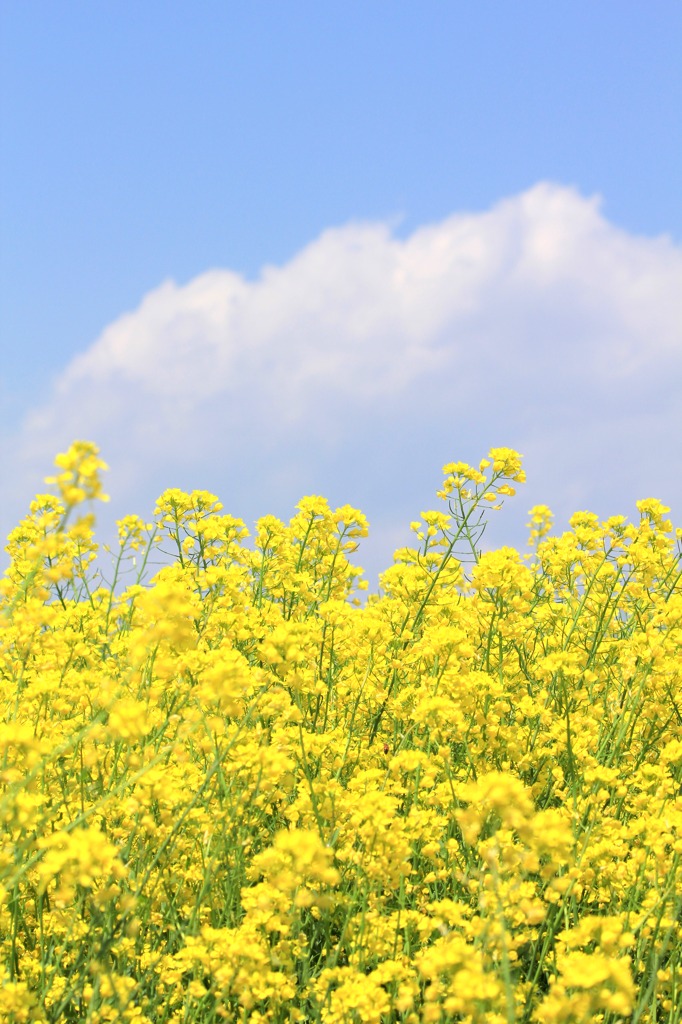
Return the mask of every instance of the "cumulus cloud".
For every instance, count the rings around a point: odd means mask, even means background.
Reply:
[[[554,504],[561,515],[591,504],[604,513],[631,510],[634,499],[653,492],[682,511],[682,483],[672,469],[682,425],[682,252],[670,239],[635,237],[607,221],[596,198],[585,198],[573,189],[542,183],[481,213],[459,213],[400,238],[384,223],[354,223],[326,231],[281,267],[267,267],[251,282],[227,269],[213,269],[182,285],[167,281],[145,296],[137,309],[120,317],[62,371],[46,404],[29,412],[16,436],[3,438],[4,460],[27,496],[48,469],[54,452],[79,436],[97,441],[111,465],[116,512],[149,511],[156,491],[168,486],[202,487],[219,493],[231,511],[249,517],[269,511],[287,514],[301,493],[327,492],[332,500],[359,502],[375,521],[385,544],[399,535],[400,523],[415,517],[438,485],[441,462],[454,458],[477,459],[491,443],[515,446],[526,453],[532,486],[521,501],[520,519],[533,500]]]

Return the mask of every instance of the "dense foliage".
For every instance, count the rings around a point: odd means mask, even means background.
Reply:
[[[640,523],[577,512],[567,533],[552,537],[549,509],[532,509],[530,553],[478,550],[482,509],[496,508],[524,477],[517,452],[495,448],[477,469],[458,462],[445,467],[441,511],[425,512],[413,526],[416,547],[399,550],[376,595],[360,601],[361,573],[348,559],[368,527],[360,511],[307,496],[288,525],[269,515],[257,522],[254,537],[207,492],[166,491],[151,522],[125,517],[111,580],[98,576],[92,517],[78,514],[86,500],[102,497],[98,449],[81,441],[58,459],[57,496],[40,495],[8,541],[11,564],[0,587],[0,945],[0,1020],[205,1024],[218,1021],[425,1022],[676,1022],[682,1020],[682,878],[682,591],[680,541],[657,500],[639,502]]]

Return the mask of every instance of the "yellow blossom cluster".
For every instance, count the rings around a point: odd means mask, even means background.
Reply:
[[[682,1022],[682,536],[654,498],[639,503],[640,522],[577,512],[565,534],[552,535],[552,514],[545,505],[530,510],[530,552],[479,550],[484,511],[498,508],[524,479],[519,453],[497,447],[475,468],[459,461],[444,466],[443,510],[427,510],[412,525],[416,546],[399,549],[376,594],[359,597],[366,585],[350,558],[368,528],[363,514],[347,505],[333,510],[321,496],[304,497],[289,523],[265,515],[252,534],[208,492],[165,491],[149,523],[133,515],[120,520],[111,577],[104,579],[86,501],[103,497],[97,446],[79,441],[57,460],[57,496],[40,495],[7,542],[10,564],[0,587],[0,1021],[42,1024],[215,1024],[219,1022],[353,1024],[569,1024]]]

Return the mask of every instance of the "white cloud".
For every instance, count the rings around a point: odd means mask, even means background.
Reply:
[[[138,309],[121,317],[63,370],[46,405],[28,414],[17,435],[3,441],[4,459],[19,486],[33,489],[57,451],[76,436],[96,440],[112,466],[111,483],[117,513],[149,510],[156,491],[174,485],[215,489],[236,514],[287,513],[303,491],[332,491],[331,500],[361,502],[387,537],[418,512],[438,484],[441,462],[451,458],[478,458],[490,444],[509,444],[526,452],[533,485],[521,501],[520,521],[531,501],[545,500],[567,515],[575,504],[608,504],[611,512],[653,490],[682,510],[681,473],[671,473],[682,428],[682,251],[668,239],[635,237],[607,222],[598,202],[565,187],[541,184],[480,214],[458,214],[400,239],[384,224],[354,224],[326,231],[282,267],[267,267],[253,283],[228,270],[212,270],[181,286],[167,281],[143,298]]]

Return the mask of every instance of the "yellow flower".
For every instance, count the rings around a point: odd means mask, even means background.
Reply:
[[[102,492],[101,471],[108,469],[107,464],[99,458],[99,448],[90,442],[75,441],[67,451],[58,455],[55,460],[55,465],[63,471],[55,476],[47,477],[45,482],[49,484],[57,484],[61,498],[67,507],[71,507],[84,501],[96,498],[103,501],[109,501],[108,496]]]

